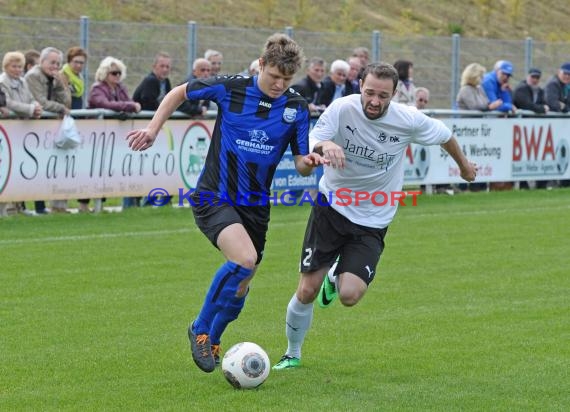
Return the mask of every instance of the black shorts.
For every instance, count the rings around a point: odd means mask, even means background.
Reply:
[[[258,206],[246,206],[232,205],[222,202],[219,203],[214,200],[211,202],[203,202],[197,201],[192,206],[193,213],[196,224],[201,231],[217,249],[217,239],[221,231],[228,226],[232,224],[239,223],[243,225],[253,243],[257,253],[257,259],[256,264],[259,264],[262,260],[270,216],[270,205]]]
[[[374,278],[377,264],[384,249],[384,238],[388,228],[378,229],[355,224],[326,204],[326,197],[319,192],[320,199],[313,206],[306,229],[301,256],[301,273],[313,272],[324,267],[331,267],[339,256],[339,262],[335,271],[335,275],[340,273],[349,272],[354,274],[361,278],[368,285]]]

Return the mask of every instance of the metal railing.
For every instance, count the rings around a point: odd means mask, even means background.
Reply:
[[[192,61],[209,49],[216,49],[224,54],[223,72],[228,73],[239,73],[246,69],[254,58],[259,57],[265,39],[277,30],[258,28],[218,27],[189,22],[185,25],[115,22],[91,20],[86,16],[73,20],[29,18],[0,16],[0,51],[36,49],[53,46],[65,51],[70,47],[79,45],[88,50],[89,58],[84,73],[88,87],[93,81],[93,75],[101,60],[106,56],[111,55],[122,60],[128,68],[128,75],[125,82],[131,94],[144,76],[150,72],[155,53],[166,50],[173,58],[173,70],[170,78],[174,85],[184,82],[191,70]],[[430,106],[437,108],[453,108],[459,85],[461,72],[468,63],[478,62],[490,70],[496,61],[502,59],[512,60],[515,68],[513,79],[514,83],[522,80],[531,66],[539,67],[543,72],[543,84],[557,71],[561,63],[570,60],[570,42],[542,42],[527,38],[508,40],[473,38],[463,38],[456,34],[448,37],[426,36],[400,36],[382,33],[376,30],[372,32],[312,32],[296,30],[292,27],[285,27],[281,31],[290,35],[303,47],[307,57],[320,56],[330,63],[334,60],[347,58],[355,47],[364,46],[370,49],[372,60],[380,60],[392,63],[398,59],[407,59],[414,62],[414,80],[416,85],[427,87],[431,93]]]

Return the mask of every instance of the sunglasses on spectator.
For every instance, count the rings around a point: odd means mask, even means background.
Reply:
[[[540,75],[532,75],[529,77],[536,79],[540,79]]]
[[[123,73],[120,71],[112,71],[108,73],[112,75],[115,76],[119,76]]]
[[[420,102],[428,103],[429,102],[427,99],[423,99],[421,98],[417,100]]]

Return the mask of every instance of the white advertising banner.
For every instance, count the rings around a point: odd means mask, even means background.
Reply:
[[[452,131],[466,156],[479,165],[478,182],[531,180],[557,180],[570,178],[569,161],[570,119],[560,118],[479,118],[449,119],[442,120]],[[457,165],[440,146],[426,146],[411,145],[406,152],[405,184],[433,184],[462,182]]]
[[[125,138],[129,130],[146,126],[148,119],[77,119],[76,123],[82,137],[82,143],[74,149],[59,149],[53,141],[62,120],[43,120],[0,120],[0,201],[68,199],[134,196],[145,196],[153,189],[162,188],[172,195],[194,187],[205,160],[215,120],[196,121],[185,119],[171,119],[165,124],[152,148],[143,152],[134,152],[129,149]],[[449,118],[441,120],[452,130],[465,154],[480,166],[478,181],[554,180],[570,178],[569,162],[570,118]],[[456,164],[441,147],[411,145],[406,152],[405,184],[433,184],[462,182]],[[278,180],[272,188],[281,187]]]

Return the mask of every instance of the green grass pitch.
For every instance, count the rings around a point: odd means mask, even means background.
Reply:
[[[233,390],[220,373],[204,374],[192,362],[185,330],[199,309],[213,272],[223,259],[195,227],[190,209],[148,208],[95,215],[14,216],[0,220],[0,410],[221,411],[566,411],[570,406],[570,189],[463,194],[455,196],[419,196],[417,207],[401,207],[387,234],[385,251],[367,296],[354,308],[344,308],[337,302],[326,310],[315,307],[313,326],[303,347],[303,368],[272,373],[257,391]],[[229,326],[221,346],[226,348],[239,341],[253,341],[265,348],[274,364],[285,351],[284,321],[286,306],[297,284],[298,257],[309,207],[274,207],[265,255],[240,318]]]

